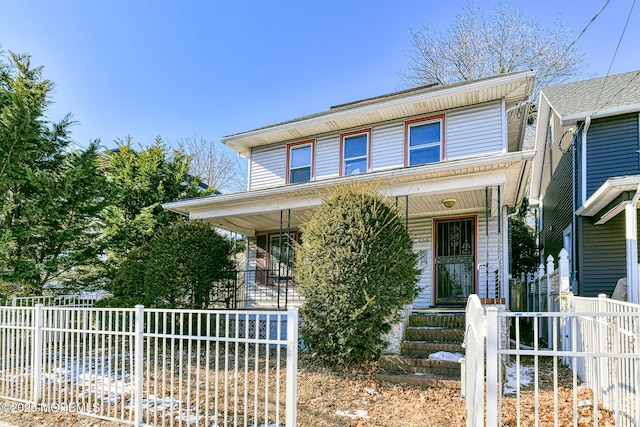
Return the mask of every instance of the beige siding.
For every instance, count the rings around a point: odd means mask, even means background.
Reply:
[[[497,102],[458,110],[447,113],[446,118],[446,159],[451,160],[464,157],[475,156],[480,154],[502,152],[504,147],[503,140],[503,120],[501,103]]]

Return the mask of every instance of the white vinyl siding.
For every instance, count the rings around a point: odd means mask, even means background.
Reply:
[[[504,148],[504,135],[502,110],[500,101],[494,103],[462,109],[452,111],[446,114],[445,140],[446,148],[446,160],[451,160],[459,158],[476,156],[481,154],[502,152]]]
[[[273,187],[280,186],[285,184],[286,166],[286,158],[287,154],[286,145],[274,147],[262,147],[252,149],[250,170],[252,175],[249,178],[249,189],[254,190]]]
[[[338,134],[317,138],[316,143],[315,175],[317,180],[332,178],[339,176],[339,138]]]
[[[413,309],[427,308],[433,306],[433,282],[432,278],[433,270],[433,254],[432,223],[433,219],[429,217],[421,218],[409,218],[409,231],[414,243],[414,251],[418,252],[422,259],[418,263],[418,267],[421,271],[418,284],[419,289],[419,296],[414,300]]]
[[[414,243],[414,251],[423,255],[423,263],[419,263],[418,267],[421,271],[418,284],[420,289],[418,297],[414,300],[413,309],[427,308],[434,306],[433,295],[434,272],[433,267],[434,258],[433,221],[439,218],[427,217],[416,218],[412,217],[409,221],[409,231]],[[487,244],[485,212],[477,212],[476,225],[477,233],[476,237],[477,241],[476,258],[477,281],[476,285],[479,296],[483,298],[487,296],[486,269],[483,265],[487,258]],[[500,249],[505,240],[498,235],[498,217],[491,217],[489,221],[489,255],[488,259],[489,283],[489,297],[495,297],[495,272],[499,269],[502,278],[504,271],[499,266],[504,252]]]
[[[378,171],[393,168],[402,167],[404,160],[404,122],[394,122],[373,127],[372,132],[371,167],[371,171]]]
[[[500,101],[477,106],[445,112],[444,129],[445,148],[446,152],[445,161],[465,157],[477,156],[487,153],[496,153],[504,151],[504,120]],[[404,120],[401,120],[372,126],[371,150],[370,157],[372,172],[388,169],[404,167]],[[249,182],[251,190],[285,185],[286,149],[286,142],[279,146],[260,147],[252,149]],[[314,181],[339,177],[340,159],[340,132],[317,137],[315,145]]]

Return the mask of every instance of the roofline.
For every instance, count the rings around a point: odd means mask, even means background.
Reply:
[[[444,86],[425,86],[409,90],[397,92],[346,104],[325,111],[296,119],[248,131],[222,137],[221,141],[232,148],[233,140],[255,137],[277,131],[288,130],[303,125],[338,119],[346,116],[365,113],[382,108],[391,107],[414,101],[421,98],[428,98],[480,89],[535,77],[535,71],[527,70],[508,74],[504,74],[471,81],[460,82]],[[398,98],[386,99],[393,96],[411,92],[416,90],[417,94],[403,96]],[[238,152],[242,151],[234,148]],[[365,101],[374,101],[369,103]]]
[[[561,122],[561,126],[570,125],[582,120],[586,120],[587,117],[591,117],[593,119],[623,114],[636,112],[640,111],[640,103],[636,104],[628,105],[607,109],[603,109],[596,112],[590,113],[583,112],[571,115],[561,116],[560,118]]]

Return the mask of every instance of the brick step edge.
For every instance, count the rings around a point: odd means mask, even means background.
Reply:
[[[389,374],[377,374],[377,380],[399,385],[416,386],[426,388],[439,388],[456,389],[461,390],[461,383],[460,379],[451,378],[432,375],[417,375],[413,374],[403,375],[395,374],[397,375]]]
[[[444,352],[465,354],[465,349],[461,343],[441,343],[426,341],[403,341],[400,345],[400,355],[409,355],[415,357],[426,357],[433,353],[444,351]]]

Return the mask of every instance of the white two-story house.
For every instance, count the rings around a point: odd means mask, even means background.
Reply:
[[[291,240],[305,240],[298,230],[309,212],[319,206],[332,187],[346,183],[375,183],[381,193],[397,206],[414,240],[415,251],[419,252],[420,294],[414,302],[414,309],[464,304],[471,293],[490,298],[508,297],[508,214],[522,202],[534,152],[521,150],[535,72],[525,71],[444,86],[426,86],[332,107],[323,112],[224,137],[221,141],[248,159],[248,186],[247,191],[165,203],[164,208],[186,215],[191,219],[206,221],[219,228],[242,234],[247,239],[243,297],[247,306],[256,306],[261,299],[274,297],[279,306],[297,300]]]

